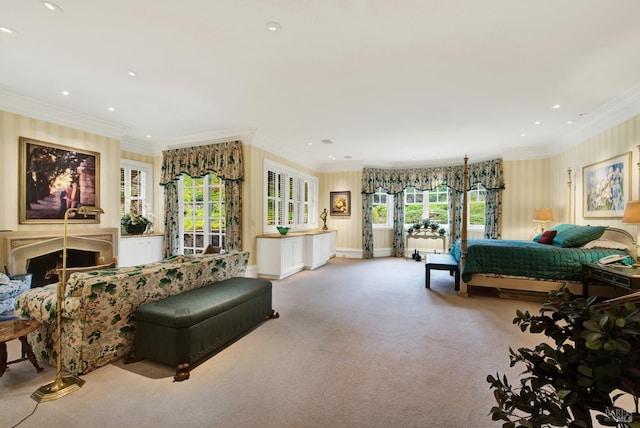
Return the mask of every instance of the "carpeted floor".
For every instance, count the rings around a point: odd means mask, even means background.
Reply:
[[[506,373],[514,378],[519,370],[509,368],[508,347],[532,346],[541,339],[522,332],[511,323],[517,308],[537,313],[540,303],[498,298],[489,290],[479,291],[464,299],[453,292],[453,278],[445,271],[432,271],[432,289],[424,288],[424,263],[394,258],[368,260],[332,259],[328,265],[314,271],[305,271],[273,284],[273,305],[281,318],[267,321],[194,369],[188,381],[173,383],[174,369],[147,361],[124,365],[121,360],[83,376],[86,383],[81,389],[56,401],[39,404],[35,412],[18,426],[24,427],[333,427],[497,427],[487,415],[494,402],[486,380],[487,374]],[[37,407],[30,393],[55,378],[55,368],[48,366],[38,375],[28,361],[11,365],[0,381],[0,427],[13,427]],[[19,355],[19,340],[9,342],[9,360]]]

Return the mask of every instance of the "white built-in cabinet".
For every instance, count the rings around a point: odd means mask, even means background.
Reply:
[[[163,259],[163,235],[159,234],[144,234],[140,235],[121,235],[119,242],[118,267],[134,266],[159,261]]]
[[[276,235],[262,235],[257,238],[257,254],[258,276],[275,279],[282,279],[304,269],[313,270],[327,263],[329,259],[335,255],[336,231],[314,231],[312,232],[301,232],[289,234],[284,236]]]

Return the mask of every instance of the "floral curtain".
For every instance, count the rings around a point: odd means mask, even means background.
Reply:
[[[373,250],[373,232],[372,221],[373,199],[373,194],[362,193],[362,204],[363,210],[362,214],[363,220],[362,245],[363,253],[362,255],[363,259],[372,259],[374,255]]]
[[[484,237],[487,239],[501,239],[502,235],[501,234],[502,200],[502,189],[492,189],[486,191],[485,204],[485,228]]]
[[[430,190],[440,185],[444,184],[456,190],[456,212],[453,217],[451,205],[449,218],[456,222],[455,233],[456,237],[450,236],[450,243],[456,240],[461,232],[462,202],[463,192],[468,189],[474,184],[479,183],[483,185],[487,191],[494,191],[489,202],[492,208],[486,213],[487,222],[491,236],[501,236],[501,192],[504,188],[504,176],[502,159],[495,159],[468,164],[468,180],[464,183],[464,165],[427,168],[394,169],[372,168],[364,168],[362,176],[363,211],[363,251],[365,248],[365,239],[369,240],[366,244],[366,248],[370,247],[370,251],[365,253],[373,257],[373,246],[372,231],[368,236],[366,229],[372,229],[371,218],[372,200],[367,208],[364,202],[367,196],[371,196],[380,186],[389,194],[401,195],[405,188],[412,187],[421,190]],[[396,203],[394,210],[394,238],[393,251],[394,255],[401,256],[398,251],[401,247],[404,252],[403,230],[404,214],[396,220],[398,199],[403,202],[403,198],[395,197]],[[396,242],[399,234],[401,243]]]
[[[177,254],[179,246],[179,231],[177,223],[179,216],[176,182],[183,172],[194,178],[202,177],[209,173],[214,173],[225,183],[226,207],[226,246],[228,250],[241,249],[241,214],[242,206],[241,183],[243,179],[243,165],[242,144],[238,141],[190,147],[163,151],[163,160],[160,185],[165,186],[165,257]]]
[[[394,222],[393,231],[394,229],[392,252],[391,257],[404,257],[405,248],[404,229],[404,196],[402,192],[394,194],[394,211],[393,216]]]

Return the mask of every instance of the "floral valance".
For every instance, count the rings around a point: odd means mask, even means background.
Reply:
[[[429,190],[443,184],[456,189],[458,191],[462,191],[464,169],[463,165],[439,167],[400,169],[363,168],[362,193],[371,194],[381,187],[388,193],[392,194],[401,192],[408,187],[414,187],[420,190]],[[470,164],[468,166],[468,183],[467,188],[476,183],[480,183],[487,189],[504,189],[504,177],[502,163],[502,158]]]
[[[240,141],[219,143],[200,146],[188,147],[163,151],[163,160],[160,185],[165,185],[179,178],[183,172],[193,177],[201,177],[211,172],[215,173],[218,177],[224,180],[243,180],[243,164],[242,145]]]

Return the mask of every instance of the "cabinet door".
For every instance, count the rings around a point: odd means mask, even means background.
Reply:
[[[159,261],[163,259],[163,236],[159,235],[150,235],[148,236],[132,237],[120,238],[119,248],[118,267],[134,266]]]

